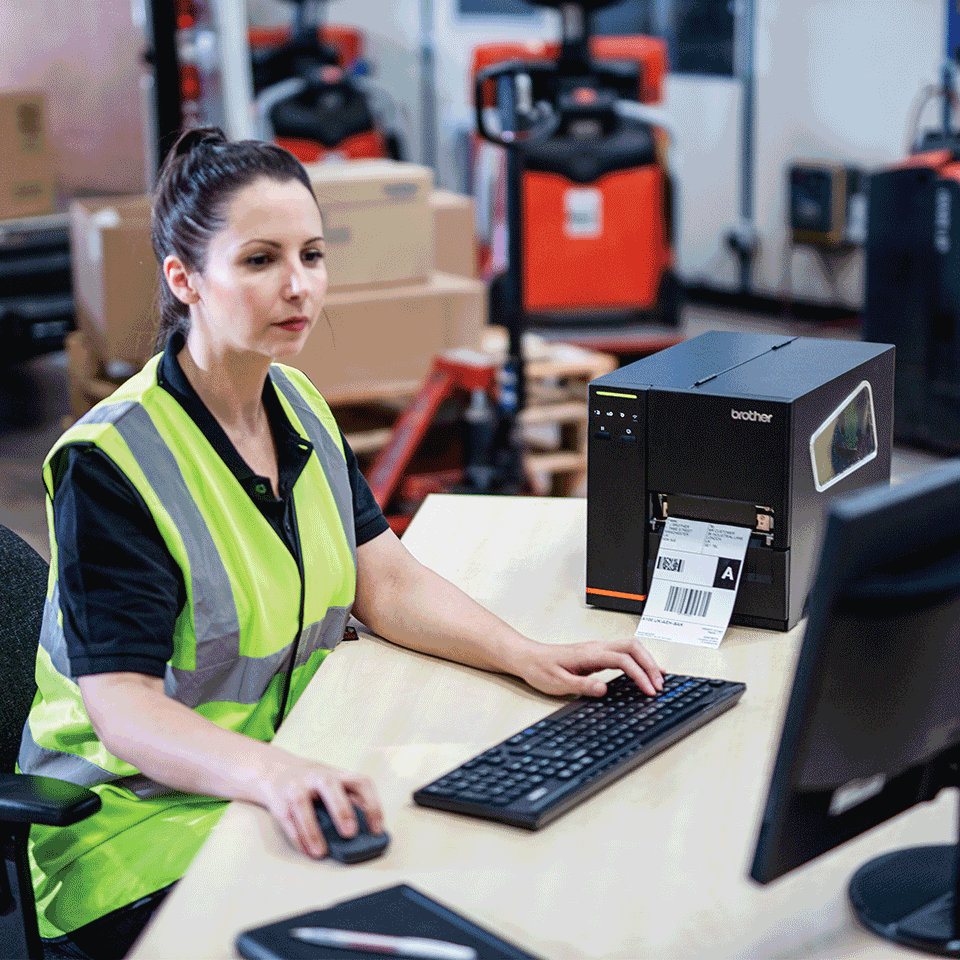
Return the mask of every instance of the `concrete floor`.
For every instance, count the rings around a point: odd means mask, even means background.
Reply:
[[[44,556],[49,558],[41,467],[44,457],[62,431],[64,417],[68,414],[67,362],[65,353],[54,353],[40,357],[6,372],[0,388],[0,522],[20,534]],[[797,323],[766,317],[738,314],[693,304],[685,309],[683,332],[688,337],[713,329],[792,334],[806,336],[856,339],[859,331],[849,326]],[[897,447],[893,459],[893,475],[896,480],[924,471],[943,459],[931,453]]]

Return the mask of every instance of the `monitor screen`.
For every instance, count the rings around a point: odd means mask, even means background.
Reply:
[[[829,512],[803,640],[751,870],[753,880],[767,883],[956,783],[960,740],[960,461],[953,461],[894,487],[874,487],[837,499]],[[939,937],[932,914],[945,911],[943,896],[949,897],[949,937],[953,937],[954,846],[920,848],[930,854],[902,851],[907,859],[863,867],[851,886],[851,897],[861,920],[884,936],[925,949]],[[916,898],[903,890],[916,880]]]

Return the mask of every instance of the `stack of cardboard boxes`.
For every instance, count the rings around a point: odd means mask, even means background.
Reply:
[[[468,198],[434,190],[430,168],[391,161],[358,161],[307,167],[323,214],[329,289],[321,321],[293,363],[305,371],[332,404],[413,390],[428,370],[433,357],[449,348],[478,346],[486,320],[485,286],[476,279],[472,203]],[[74,289],[80,334],[69,343],[74,416],[82,415],[110,386],[139,368],[153,354],[157,323],[156,299],[158,272],[149,237],[150,197],[75,200],[70,210]]]
[[[308,373],[330,402],[360,401],[410,391],[421,382],[436,355],[455,347],[478,347],[485,322],[486,301],[484,285],[474,278],[475,262],[471,201],[435,191],[430,168],[387,161],[361,161],[336,165],[320,164],[307,167],[323,216],[327,267],[330,285],[325,307],[329,324],[320,324],[293,363]]]
[[[157,311],[156,306],[158,271],[150,240],[150,197],[128,197],[75,200],[70,207],[70,238],[74,303],[78,327],[87,347],[108,379],[120,379],[138,369],[151,354],[157,334]]]

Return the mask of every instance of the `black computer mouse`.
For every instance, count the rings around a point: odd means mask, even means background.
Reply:
[[[354,837],[345,838],[340,835],[322,800],[318,798],[313,801],[318,823],[327,846],[329,855],[341,863],[356,863],[377,857],[384,852],[389,843],[389,834],[385,832],[375,834],[370,832],[366,817],[361,808],[354,804],[354,811],[358,825],[358,832]]]

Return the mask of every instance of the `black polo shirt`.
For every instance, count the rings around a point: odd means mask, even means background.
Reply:
[[[52,463],[56,487],[53,510],[59,564],[58,579],[64,630],[72,677],[126,671],[162,677],[172,652],[174,624],[187,597],[181,572],[167,548],[141,495],[108,456],[90,443],[66,446]],[[280,497],[275,499],[269,480],[252,472],[186,378],[176,357],[185,340],[181,333],[172,337],[157,368],[158,383],[183,406],[293,555],[299,558],[292,488],[312,454],[313,444],[296,432],[283,409],[269,377],[262,397],[277,447]],[[358,547],[384,532],[389,527],[358,467],[355,456],[344,439],[343,443],[353,498],[354,523]]]

